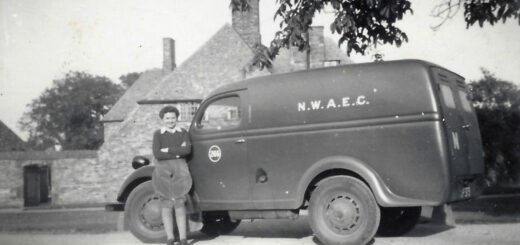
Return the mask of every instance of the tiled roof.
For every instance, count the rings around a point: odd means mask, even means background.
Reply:
[[[291,51],[287,49],[282,49],[274,61],[273,66],[269,71],[255,71],[244,74],[244,69],[255,54],[230,24],[226,24],[218,31],[199,49],[171,73],[164,76],[161,69],[156,69],[145,72],[125,93],[108,113],[104,117],[104,121],[123,121],[133,109],[137,108],[137,102],[177,101],[182,100],[199,100],[203,98],[211,91],[219,86],[246,78],[274,73],[282,73],[295,71],[301,69],[292,64]],[[340,60],[342,64],[352,63],[344,51],[338,48],[336,43],[332,39],[324,37],[325,60]]]
[[[156,87],[146,96],[145,101],[165,101],[172,100],[201,99],[212,90],[221,85],[243,79],[245,75],[244,69],[253,56],[253,52],[234,29],[227,23],[198,50],[175,70],[170,74],[163,78],[159,85]]]
[[[0,152],[7,151],[15,151],[24,150],[25,144],[25,142],[15,133],[6,125],[1,121],[0,122]]]
[[[104,114],[103,121],[121,121],[125,119],[129,112],[138,106],[137,101],[141,100],[149,91],[149,90],[157,85],[161,81],[162,73],[162,69],[154,69],[146,71],[128,88],[120,99],[116,103],[107,114]]]

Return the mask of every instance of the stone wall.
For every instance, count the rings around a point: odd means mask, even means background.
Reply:
[[[22,164],[15,160],[7,160],[2,158],[0,161],[0,167],[3,169],[0,172],[0,207],[19,207],[23,205],[23,173],[21,165]],[[4,156],[4,153],[0,154]]]
[[[3,169],[0,172],[0,207],[23,207],[24,203],[24,167],[32,165],[43,166],[47,166],[50,170],[51,181],[50,184],[50,206],[57,206],[82,205],[102,204],[105,202],[104,193],[104,176],[105,166],[100,164],[97,160],[97,153],[94,151],[65,151],[61,152],[8,152],[0,153],[0,167]]]
[[[112,136],[112,134],[118,131],[122,122],[122,119],[121,121],[117,121],[103,122],[104,135],[104,139],[105,141]]]

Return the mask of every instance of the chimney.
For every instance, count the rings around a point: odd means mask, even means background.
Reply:
[[[309,31],[308,37],[310,47],[309,58],[309,65],[310,69],[315,68],[324,67],[325,55],[324,34],[323,36],[324,26],[313,26]]]
[[[250,6],[249,11],[232,11],[232,26],[248,45],[251,49],[256,44],[261,42],[260,28],[259,19],[259,0],[248,0]]]
[[[175,68],[176,67],[175,60],[175,43],[174,39],[170,38],[163,38],[163,73],[166,74],[172,72]]]
[[[292,46],[290,47],[291,55],[291,64],[293,68],[293,70],[291,71],[306,70],[310,68],[309,54],[311,52],[308,50],[304,50],[300,51],[299,52],[298,47]]]
[[[304,37],[309,41],[310,50],[304,50],[300,52],[297,47],[291,47],[291,59],[293,70],[302,70],[323,67],[324,62],[325,58],[325,49],[323,32],[324,28],[323,26],[312,26],[308,31]]]

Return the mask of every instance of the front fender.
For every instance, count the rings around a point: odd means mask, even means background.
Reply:
[[[299,203],[303,203],[305,193],[311,182],[320,174],[333,169],[340,169],[350,171],[360,176],[368,185],[372,191],[377,201],[380,206],[389,207],[412,206],[431,206],[438,205],[438,202],[431,200],[423,200],[413,199],[397,195],[388,188],[382,179],[372,167],[360,160],[352,157],[344,156],[333,156],[322,159],[314,164],[305,172],[299,183],[298,190]]]
[[[155,166],[151,165],[149,165],[137,169],[128,176],[123,183],[121,187],[117,196],[117,201],[121,202],[125,202],[128,196],[132,189],[136,187],[139,184],[147,180],[150,180]]]

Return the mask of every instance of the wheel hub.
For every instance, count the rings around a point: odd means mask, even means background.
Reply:
[[[161,207],[159,198],[155,196],[151,196],[145,200],[142,205],[140,210],[139,217],[142,223],[149,228],[153,230],[156,230],[163,229],[163,226],[161,216]]]
[[[326,204],[324,208],[326,222],[329,227],[336,232],[342,234],[349,234],[356,230],[359,226],[360,218],[360,207],[358,202],[350,197],[345,195],[337,195],[330,199]]]

